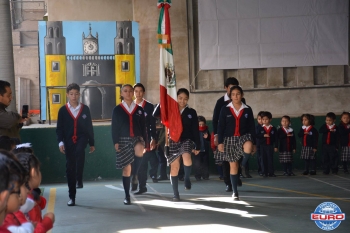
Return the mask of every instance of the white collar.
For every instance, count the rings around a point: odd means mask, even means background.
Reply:
[[[282,128],[288,133],[293,132],[293,129],[290,127],[287,128],[283,127]]]
[[[138,105],[142,107],[143,104],[145,100],[144,97],[142,100]],[[135,104],[138,104],[136,102],[136,98],[134,101]]]
[[[268,129],[271,127],[273,127],[271,124],[267,126],[263,124],[263,127],[266,127]]]
[[[68,106],[71,110],[72,109],[76,110],[80,108],[81,104],[80,105],[79,101],[77,107],[74,108],[70,103],[68,100]]]
[[[127,103],[123,100],[122,102],[123,106],[127,109],[129,113],[133,113],[132,112],[136,106],[136,104],[133,100],[131,103],[130,108]]]
[[[306,126],[304,126],[303,124],[302,129],[306,130],[304,129],[308,130],[311,126],[312,125]]]
[[[225,93],[224,98],[225,103],[227,101],[231,101],[231,100],[228,95],[229,94]]]
[[[238,113],[241,109],[246,108],[250,108],[242,102],[241,101],[242,104],[239,110],[238,109]],[[228,107],[230,107],[234,109],[235,110],[236,110],[233,105],[231,101],[227,106]]]
[[[331,129],[336,125],[334,124],[330,125],[332,126],[327,125],[328,128]]]

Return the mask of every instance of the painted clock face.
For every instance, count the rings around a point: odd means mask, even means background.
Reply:
[[[86,54],[93,54],[97,52],[98,46],[96,42],[94,41],[85,41],[83,47],[85,55]]]

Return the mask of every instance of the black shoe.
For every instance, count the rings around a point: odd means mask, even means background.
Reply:
[[[209,180],[209,177],[203,177],[204,180]]]
[[[308,175],[309,173],[309,171],[305,171],[301,174],[304,175]]]
[[[139,191],[134,193],[136,195],[140,195],[147,192],[147,188],[145,186],[144,188],[140,188]]]
[[[246,178],[247,176],[247,171],[245,167],[245,166],[242,165],[241,168],[242,172],[241,173],[241,177]]]
[[[198,179],[198,177],[194,178],[197,180],[195,181],[201,181],[201,180],[200,176]]]
[[[329,172],[323,171],[324,176],[325,175],[329,175]]]
[[[83,187],[83,183],[81,182],[82,183],[78,182],[77,181],[76,188],[78,189],[82,189]]]
[[[75,199],[70,199],[67,204],[69,206],[75,206]]]
[[[238,193],[233,193],[232,197],[234,201],[239,201],[239,198]]]
[[[252,178],[252,177],[248,172],[246,178]]]
[[[264,177],[268,177],[268,175],[266,174],[261,175]]]
[[[242,185],[242,181],[239,177],[238,180],[237,186],[241,187]]]
[[[310,171],[310,175],[316,175],[316,171]]]
[[[232,189],[232,185],[226,185],[226,192],[232,192],[233,190]]]
[[[274,174],[269,174],[269,177],[276,177],[276,175]]]
[[[185,190],[191,190],[191,183],[188,179],[188,181],[185,181]]]
[[[220,176],[219,179],[220,180],[224,180],[224,178]]]
[[[180,180],[178,181],[184,181],[184,177],[179,178],[181,177],[177,178]]]
[[[283,176],[288,176],[289,175],[286,171],[285,173],[284,171]]]
[[[150,176],[153,182],[154,183],[158,183],[158,180],[156,176]]]
[[[160,174],[157,178],[158,181],[167,180],[168,180],[170,179],[166,176],[160,176]]]
[[[296,175],[292,172],[291,172],[287,175],[291,176],[295,176]]]
[[[263,176],[263,173],[259,173],[259,176]]]
[[[126,205],[130,205],[131,204],[130,197],[126,197],[123,202],[125,206]]]
[[[175,202],[179,202],[180,201],[180,197],[178,196],[173,196],[172,201]]]

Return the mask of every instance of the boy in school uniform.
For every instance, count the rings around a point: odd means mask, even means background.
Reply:
[[[151,169],[149,170],[150,176],[154,183],[158,182],[157,178],[158,162],[157,156],[155,151],[157,143],[156,140],[157,136],[156,131],[156,118],[152,116],[154,109],[154,105],[148,101],[144,99],[145,89],[142,83],[138,83],[134,85],[134,91],[135,103],[143,108],[145,113],[145,117],[147,132],[147,139],[145,140],[146,144],[146,151],[142,159],[139,169],[137,173],[139,182],[139,191],[134,194],[139,195],[147,192],[146,183],[147,180],[148,162],[150,162]]]
[[[326,116],[326,120],[324,124],[320,127],[319,131],[322,135],[322,148],[323,166],[323,170],[324,168],[323,174],[328,175],[331,169],[332,173],[333,174],[337,174],[338,170],[338,153],[337,149],[338,141],[338,128],[335,124],[336,116],[333,112],[329,112]]]
[[[277,129],[273,126],[270,123],[272,119],[272,114],[269,112],[263,112],[261,116],[262,120],[262,126],[258,126],[257,132],[257,136],[260,140],[260,153],[262,165],[262,173],[264,177],[276,177],[275,173],[274,175],[273,157],[275,145],[277,132]]]
[[[94,136],[91,116],[89,107],[79,102],[80,96],[80,88],[78,84],[72,83],[67,86],[66,90],[66,94],[69,101],[65,105],[61,107],[58,113],[57,128],[56,127],[57,140],[59,143],[59,148],[60,152],[66,155],[66,174],[68,185],[70,199],[67,204],[69,206],[75,206],[76,188],[83,188],[83,182],[82,182],[85,157],[85,149],[88,143],[90,146],[90,153],[94,152],[95,149],[94,144]]]

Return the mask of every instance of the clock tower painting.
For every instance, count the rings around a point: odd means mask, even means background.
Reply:
[[[80,86],[81,102],[89,106],[93,120],[106,120],[110,119],[113,108],[120,103],[120,86],[127,83],[132,84],[139,82],[139,40],[138,23],[130,21],[120,21],[116,22],[112,21],[81,21],[62,21],[49,22],[41,21],[39,24],[39,49],[40,71],[41,107],[41,120],[45,120],[49,119],[49,108],[50,110],[50,120],[56,120],[59,108],[66,103],[65,92],[65,87],[69,84],[74,82]],[[58,33],[52,33],[50,28],[55,32],[55,27]],[[56,48],[52,49],[51,44]],[[60,73],[57,73],[59,67]],[[56,73],[52,72],[56,69]]]

